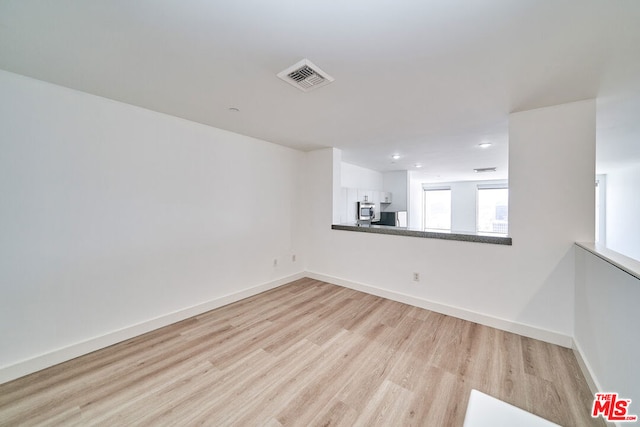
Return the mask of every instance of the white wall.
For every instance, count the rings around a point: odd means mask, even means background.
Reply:
[[[511,114],[509,128],[509,228],[515,256],[510,263],[518,289],[526,294],[529,302],[518,318],[524,322],[541,324],[568,334],[573,333],[574,289],[575,270],[574,259],[574,241],[594,241],[595,201],[594,183],[595,171],[595,100],[587,100],[551,107]]]
[[[476,232],[477,193],[477,182],[456,182],[451,184],[451,213],[452,217],[451,224],[452,230],[456,231],[471,232]]]
[[[325,221],[320,215],[309,225],[313,230],[309,244],[314,248],[309,258],[308,269],[318,277],[427,307],[569,346],[573,332],[574,256],[573,241],[593,241],[595,153],[595,101],[582,101],[574,103],[511,114],[510,119],[510,228],[514,246],[508,246],[330,230],[330,213]],[[330,189],[332,158],[308,159],[320,163],[314,167],[318,175],[310,178]],[[332,211],[319,200],[311,203],[310,209]],[[421,272],[421,282],[412,281],[412,272]]]
[[[610,249],[640,261],[640,165],[634,165],[608,172],[606,179],[606,246]]]
[[[394,171],[390,172],[386,172],[382,174],[383,180],[383,191],[392,193],[392,203],[388,205],[384,206],[384,210],[389,212],[400,211],[408,211],[408,171]]]
[[[12,74],[0,71],[0,281],[0,368],[139,324],[184,309],[258,287],[304,271],[304,254],[301,250],[304,224],[296,221],[300,217],[304,153],[269,143]],[[299,255],[296,264],[291,259],[292,253]],[[278,267],[273,267],[273,258],[278,258]]]
[[[576,282],[575,299],[576,303],[575,330],[575,343],[596,383],[596,388],[601,391],[615,391],[623,398],[629,398],[633,401],[630,407],[630,414],[639,414],[640,390],[640,372],[637,368],[637,364],[640,359],[640,340],[638,340],[638,331],[640,327],[640,312],[637,307],[640,300],[640,280],[623,271],[582,248],[578,247],[576,257]]]
[[[307,209],[306,216],[307,220],[304,235],[306,242],[306,252],[308,260],[323,257],[322,251],[330,244],[330,235],[332,220],[334,223],[335,208],[331,206],[337,190],[334,178],[335,170],[341,166],[341,151],[333,148],[327,148],[306,153],[304,168],[305,172],[304,177],[305,187],[310,190],[305,192],[303,202]]]
[[[383,177],[382,173],[373,170],[348,163],[341,162],[341,187],[369,190],[373,190],[382,191],[383,185]]]
[[[423,218],[423,204],[424,202],[422,185],[423,181],[421,174],[415,171],[408,171],[408,178],[409,181],[408,186],[408,227],[415,229],[422,229],[424,225]]]
[[[143,332],[129,328],[214,302],[275,285],[305,271],[342,284],[565,345],[573,332],[573,241],[593,240],[594,104],[589,101],[512,114],[510,127],[511,247],[505,246],[338,231],[330,229],[343,172],[339,149],[324,149],[305,154],[261,141],[0,71],[0,195],[0,292],[0,373],[22,361],[122,331]],[[421,273],[422,280],[417,284],[411,280],[413,271]],[[291,253],[299,255],[297,263],[292,262]]]

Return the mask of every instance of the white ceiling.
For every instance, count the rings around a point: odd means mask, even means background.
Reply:
[[[508,144],[507,129],[509,112],[598,97],[598,149],[605,168],[622,161],[640,161],[640,0],[363,0],[307,2],[284,0],[202,0],[70,1],[0,0],[0,68],[13,72],[303,150],[332,146],[343,150],[343,160],[381,171],[411,168],[421,162],[424,174],[444,180],[473,179],[472,168],[497,166],[499,172],[485,178],[506,178]],[[305,94],[277,78],[275,74],[306,57],[336,79],[329,85]],[[476,145],[486,140],[495,145],[482,151]],[[393,165],[390,157],[395,151],[403,156]]]

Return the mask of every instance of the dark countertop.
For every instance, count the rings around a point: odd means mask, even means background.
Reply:
[[[429,230],[425,231],[400,227],[380,225],[359,224],[333,224],[332,229],[337,230],[372,233],[423,238],[428,238],[463,241],[492,244],[508,245],[512,245],[512,238],[505,235],[485,233],[475,233],[457,232]]]

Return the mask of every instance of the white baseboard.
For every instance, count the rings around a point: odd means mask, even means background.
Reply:
[[[311,278],[393,300],[433,311],[442,314],[448,315],[505,331],[536,339],[568,348],[572,348],[573,337],[556,332],[476,312],[457,307],[435,302],[420,298],[368,285],[347,280],[314,272],[307,272],[307,276]]]
[[[583,355],[583,352],[578,342],[574,338],[572,348],[572,349],[581,370],[592,393],[595,394],[595,393],[603,390],[600,385],[595,375],[594,375],[590,365]]]
[[[0,384],[4,383],[92,352],[157,329],[206,312],[280,286],[307,276],[301,272],[296,274],[271,281],[231,294],[227,295],[193,306],[182,309],[171,313],[100,336],[62,348],[10,365],[0,368]]]
[[[579,348],[570,336],[520,323],[483,314],[372,286],[314,272],[302,272],[272,281],[171,313],[103,335],[0,368],[0,384],[38,371],[157,329],[280,286],[304,277],[308,277],[352,289],[470,321],[569,348]],[[593,378],[581,355],[578,360],[588,382]]]
[[[595,393],[609,391],[603,389],[600,384],[592,370],[591,366],[588,362],[584,357],[582,349],[578,342],[573,338],[573,344],[572,349],[582,373],[592,394],[595,395]],[[604,420],[607,426],[611,426],[622,427],[622,425],[627,423],[621,423]]]

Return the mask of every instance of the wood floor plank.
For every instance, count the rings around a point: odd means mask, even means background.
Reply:
[[[394,425],[407,413],[413,396],[412,392],[389,381],[384,381],[376,390],[376,392],[360,414],[354,425],[359,427],[380,426],[389,426]]]
[[[351,400],[349,391],[354,389],[360,391],[371,390],[378,387],[389,371],[393,358],[407,346],[410,327],[414,324],[415,320],[408,317],[398,322],[396,329],[380,324],[371,326],[368,333],[364,333],[366,347],[351,349],[348,353],[344,353],[341,358],[322,375],[316,377],[310,385],[304,388],[277,418],[285,425],[292,423],[288,420],[294,419],[301,425],[306,425],[312,421],[316,413],[322,411],[333,396],[339,397],[344,396],[343,401],[352,408],[358,409],[356,404]],[[359,371],[363,366],[367,368],[366,372]],[[371,363],[372,355],[375,355],[375,363]]]
[[[278,413],[277,418],[283,425],[290,425],[294,424],[307,425],[317,413],[324,409],[344,384],[350,381],[356,367],[363,361],[363,355],[372,350],[374,344],[368,340],[362,339],[355,341],[359,344],[341,350],[332,357],[324,358],[324,369],[318,371],[308,384],[298,390],[293,398],[288,401],[283,409]]]
[[[571,350],[320,281],[305,278],[19,379],[0,386],[0,426],[204,425],[319,426],[381,425],[426,426],[461,426],[472,387],[564,426],[604,426],[604,421],[589,416],[592,397]]]
[[[373,395],[385,380],[393,379],[394,368],[401,365],[403,359],[410,358],[408,350],[421,327],[420,321],[410,317],[406,317],[399,323],[397,329],[381,325],[386,334],[371,338],[376,342],[376,347],[373,352],[366,355],[366,360],[359,366],[355,376],[337,395],[340,399],[359,412],[364,409]]]
[[[280,371],[269,370],[266,374],[252,380],[247,386],[242,400],[243,406],[242,411],[232,411],[217,418],[226,425],[251,425],[257,420],[273,417],[282,424],[286,425],[279,415],[283,408],[287,408],[302,390],[332,367],[335,360],[339,360],[343,354],[348,354],[354,349],[360,349],[366,343],[361,339],[342,340],[349,333],[345,331],[326,344],[313,354],[291,360],[290,358],[280,358]]]
[[[335,399],[331,399],[325,409],[317,413],[314,418],[309,422],[308,426],[335,427],[348,427],[353,426],[357,418],[358,414],[356,411],[340,400]]]
[[[493,352],[494,359],[498,362],[498,366],[492,366],[492,371],[491,380],[488,389],[484,392],[499,399],[518,407],[523,408],[527,407],[526,381],[521,381],[525,371],[524,366],[524,362],[521,350],[521,337],[512,333],[502,331],[498,331],[498,337],[495,347],[499,350]]]
[[[128,393],[121,393],[117,399],[87,408],[83,408],[82,418],[85,425],[93,424],[100,425],[132,425],[138,423],[146,412],[145,408],[152,406],[158,407],[172,404],[182,393],[189,394],[201,384],[206,386],[221,374],[208,361],[201,361],[191,369],[184,367],[167,372],[156,381],[148,384],[142,389],[133,389]]]
[[[131,355],[138,355],[160,345],[167,346],[171,345],[170,341],[177,339],[179,335],[177,331],[189,324],[193,324],[195,320],[189,319],[123,342],[111,347],[102,352],[95,352],[69,361],[35,373],[23,378],[19,381],[10,382],[1,386],[5,394],[0,394],[0,412],[4,406],[9,404],[13,406],[22,398],[29,398],[51,388],[79,379],[86,380],[106,369],[110,369],[118,363],[125,365],[130,363]]]
[[[208,410],[212,404],[216,404],[231,392],[238,378],[244,378],[273,361],[272,357],[260,349],[252,353],[245,355],[223,371],[218,370],[206,372],[204,375],[194,378],[192,384],[181,384],[176,388],[168,387],[141,403],[139,410],[135,411],[126,411],[135,417],[135,424],[154,425],[173,422],[172,420],[181,421],[198,412]],[[150,408],[158,408],[154,411],[144,410]],[[116,425],[110,423],[104,425]]]

